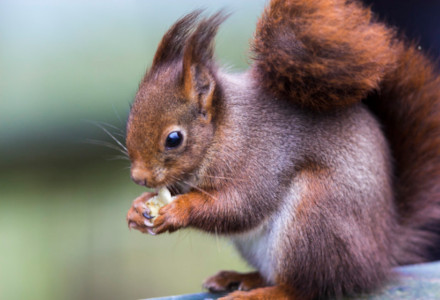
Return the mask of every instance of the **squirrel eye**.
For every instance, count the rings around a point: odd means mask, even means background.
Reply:
[[[179,131],[173,131],[168,135],[166,139],[165,144],[166,149],[172,149],[177,147],[182,144],[183,138],[183,136],[181,132]]]

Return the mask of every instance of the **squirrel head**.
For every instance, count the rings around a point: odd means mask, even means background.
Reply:
[[[154,188],[172,185],[194,174],[200,166],[204,156],[212,143],[215,131],[215,123],[220,111],[219,104],[221,90],[215,75],[216,68],[213,59],[213,40],[219,26],[225,18],[221,12],[201,21],[195,26],[201,11],[197,11],[187,15],[175,23],[163,37],[159,45],[151,67],[142,81],[131,109],[127,125],[127,134],[126,143],[131,163],[131,177],[136,183]]]

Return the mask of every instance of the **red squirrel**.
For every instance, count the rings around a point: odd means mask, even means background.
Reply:
[[[151,66],[142,80],[128,119],[126,144],[131,162],[131,177],[137,183],[152,188],[168,187],[175,197],[174,201],[160,209],[158,217],[152,223],[145,202],[155,194],[147,192],[135,200],[127,215],[129,226],[146,233],[159,234],[189,227],[229,237],[242,256],[256,271],[247,275],[225,270],[207,279],[203,286],[213,292],[229,291],[234,284],[240,288],[220,299],[314,299],[337,298],[376,291],[393,276],[392,267],[426,261],[430,249],[438,239],[432,226],[440,222],[440,79],[431,62],[412,44],[399,37],[395,31],[375,19],[370,10],[356,0],[271,0],[259,20],[252,46],[252,65],[242,74],[230,74],[219,66],[214,59],[214,38],[218,28],[226,17],[222,12],[203,18],[199,11],[188,14],[173,25],[161,40]]]

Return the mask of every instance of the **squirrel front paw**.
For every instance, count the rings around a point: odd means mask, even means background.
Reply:
[[[167,231],[171,233],[181,228],[189,226],[189,215],[190,209],[188,201],[185,201],[184,195],[179,196],[172,202],[163,207],[159,210],[159,214],[154,221],[153,225],[155,234],[159,234]]]
[[[137,229],[143,233],[147,233],[154,235],[162,233],[167,231],[171,233],[183,227],[188,226],[189,220],[189,209],[184,199],[178,199],[183,196],[176,197],[177,199],[161,208],[160,209],[157,216],[152,216],[151,208],[146,203],[152,198],[156,196],[156,194],[146,192],[134,200],[131,207],[128,212],[126,217],[129,228]]]
[[[126,217],[129,228],[137,229],[143,233],[148,233],[152,235],[156,234],[153,229],[153,225],[152,218],[153,218],[150,214],[150,209],[147,207],[146,202],[157,194],[146,192],[134,200],[131,207],[128,212]]]

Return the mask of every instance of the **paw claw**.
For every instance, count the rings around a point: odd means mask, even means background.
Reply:
[[[146,229],[149,227],[153,227],[153,224],[150,220],[154,218],[154,217],[150,215],[150,212],[148,208],[145,204],[145,202],[155,195],[151,193],[144,193],[133,201],[132,205],[127,214],[127,222],[129,229],[134,229],[138,230],[143,233],[151,233]]]
[[[155,217],[148,214],[150,213],[145,212],[142,214],[145,218],[150,220],[154,218]]]

